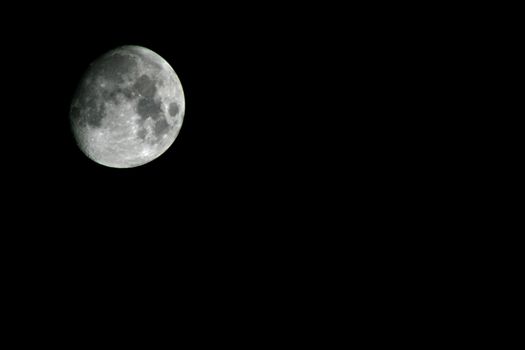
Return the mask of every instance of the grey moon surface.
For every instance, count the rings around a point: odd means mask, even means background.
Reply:
[[[181,83],[173,68],[161,56],[146,48],[138,46],[122,46],[108,52],[97,59],[89,66],[78,86],[71,103],[70,118],[73,135],[79,147],[86,156],[102,165],[115,168],[128,168],[135,167],[148,163],[160,156],[173,144],[179,133],[183,122],[185,109],[185,99]]]

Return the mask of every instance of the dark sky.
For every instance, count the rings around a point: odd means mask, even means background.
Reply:
[[[216,283],[255,283],[258,273],[266,273],[288,284],[288,273],[298,279],[318,261],[320,252],[312,252],[309,246],[318,244],[343,208],[327,197],[340,197],[343,189],[336,184],[347,161],[339,157],[334,170],[332,150],[342,139],[327,132],[335,123],[326,117],[330,102],[322,99],[338,89],[322,84],[321,79],[336,77],[326,70],[334,58],[325,48],[333,38],[323,36],[316,21],[297,12],[266,8],[211,7],[131,8],[83,7],[76,3],[68,8],[32,8],[30,16],[26,11],[11,11],[12,23],[2,22],[3,102],[4,106],[2,179],[3,225],[2,247],[9,274],[22,285],[68,285],[68,296],[76,297],[95,288],[136,290],[146,288],[188,300],[203,297]],[[94,59],[119,45],[141,45],[158,53],[172,65],[182,82],[186,100],[185,120],[177,140],[167,152],[147,165],[131,169],[109,169],[90,160],[78,149],[70,132],[68,115],[71,99],[83,72]],[[291,265],[298,263],[307,270],[300,272]],[[203,307],[210,304],[203,300],[197,303]]]
[[[391,146],[411,147],[406,138],[397,136],[410,131],[410,120],[393,117],[417,112],[417,103],[404,113],[401,105],[406,97],[419,101],[417,80],[409,92],[401,94],[409,76],[405,64],[414,66],[425,53],[418,49],[417,56],[405,55],[407,37],[409,30],[393,31],[395,19],[388,23],[388,9],[365,10],[357,8],[341,11],[337,8],[258,6],[193,5],[143,8],[76,4],[58,8],[48,7],[34,8],[30,14],[13,10],[11,23],[2,23],[4,82],[4,103],[8,104],[4,134],[6,165],[3,171],[12,185],[9,196],[17,213],[27,210],[51,224],[85,225],[95,230],[144,230],[166,233],[181,230],[235,231],[256,230],[277,231],[278,226],[329,225],[328,217],[342,209],[332,198],[346,198],[342,193],[348,185],[363,202],[368,200],[364,194],[394,181],[384,174],[397,174],[403,156]],[[186,101],[184,124],[176,141],[166,153],[147,165],[133,169],[112,169],[97,164],[85,157],[75,144],[69,130],[69,105],[75,88],[88,65],[107,50],[126,44],[145,46],[161,55],[174,67],[183,85]]]
[[[98,234],[114,232],[113,241],[126,232],[140,237],[145,232],[167,239],[197,239],[187,232],[203,232],[205,242],[226,247],[228,240],[220,241],[216,232],[227,232],[232,242],[246,236],[246,232],[264,232],[263,236],[255,235],[252,242],[265,242],[264,235],[280,237],[268,241],[283,246],[304,242],[296,237],[312,231],[314,239],[320,239],[319,234],[335,227],[345,215],[374,222],[375,211],[396,212],[408,192],[432,174],[440,174],[440,168],[428,161],[443,143],[429,143],[436,131],[455,119],[442,102],[453,98],[454,89],[440,89],[439,79],[447,80],[446,62],[456,57],[440,49],[430,15],[413,16],[405,10],[378,6],[366,9],[306,6],[286,7],[275,5],[180,5],[168,7],[113,7],[72,5],[67,8],[35,7],[30,14],[12,11],[13,22],[2,22],[4,103],[8,105],[3,128],[4,161],[12,213],[29,213],[49,226],[72,229],[83,226]],[[165,154],[147,165],[127,170],[107,168],[91,161],[77,148],[69,130],[68,112],[73,92],[89,63],[112,48],[128,44],[144,46],[158,53],[174,67],[183,85],[186,99],[185,121],[176,142]],[[20,225],[30,224],[33,220],[21,220]]]
[[[12,185],[9,196],[17,213],[27,211],[56,227],[88,227],[98,232],[140,230],[166,235],[176,231],[205,229],[210,232],[223,231],[275,230],[279,221],[293,225],[295,214],[299,219],[303,210],[312,211],[311,201],[324,187],[328,155],[319,149],[327,142],[323,133],[327,104],[321,100],[327,89],[318,81],[326,76],[326,58],[332,56],[326,49],[333,39],[322,22],[312,18],[312,13],[273,8],[230,8],[223,6],[201,8],[145,9],[71,6],[68,8],[35,8],[30,16],[13,11],[14,22],[3,25],[3,56],[9,104],[9,127],[4,128],[7,160],[4,172]],[[174,67],[184,87],[187,107],[183,126],[175,143],[163,156],[143,167],[125,170],[108,168],[92,162],[77,148],[69,131],[68,112],[74,90],[89,63],[112,48],[125,44],[142,45],[158,53]]]
[[[329,3],[285,7],[280,3],[232,5],[174,1],[133,4],[83,3],[74,1],[69,4],[23,4],[3,10],[0,25],[0,82],[2,86],[0,229],[3,289],[14,297],[3,297],[19,317],[34,320],[21,309],[42,310],[40,324],[49,324],[48,315],[57,315],[75,328],[74,316],[93,317],[95,325],[111,322],[106,328],[112,332],[116,323],[107,310],[136,321],[138,314],[160,309],[164,316],[142,317],[136,324],[161,322],[160,334],[182,328],[193,344],[204,336],[198,322],[207,321],[217,330],[228,326],[228,333],[247,334],[253,339],[268,339],[267,325],[289,332],[297,317],[305,323],[339,319],[344,302],[368,307],[384,300],[384,291],[396,289],[400,274],[422,266],[420,255],[426,257],[443,235],[433,241],[427,233],[438,229],[452,202],[447,181],[455,181],[457,174],[439,166],[446,158],[432,155],[434,150],[448,147],[444,132],[434,143],[435,128],[456,129],[457,110],[443,106],[453,93],[433,82],[448,78],[442,62],[456,58],[441,51],[419,24],[429,22],[424,11],[414,18],[406,9],[394,10],[373,2],[368,9],[331,7]],[[183,126],[172,147],[156,160],[134,169],[112,169],[91,161],[77,147],[69,129],[69,104],[83,72],[94,59],[111,49],[128,44],[145,46],[165,58],[177,72],[184,88],[186,108]],[[365,297],[347,297],[347,281]],[[336,310],[337,317],[314,317],[321,310]],[[259,328],[245,321],[255,317],[266,325]],[[423,270],[409,279],[416,282],[429,273]],[[243,328],[261,329],[262,334],[252,336]],[[239,326],[224,323],[229,316],[238,320]],[[71,333],[63,326],[56,327],[60,334]],[[341,303],[334,298],[335,293],[345,294]],[[402,14],[421,23],[408,22]],[[440,231],[452,232],[453,224]],[[407,266],[395,267],[403,259]],[[302,334],[292,340],[310,338]]]

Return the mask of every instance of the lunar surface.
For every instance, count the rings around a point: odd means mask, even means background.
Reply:
[[[160,56],[147,48],[136,46],[123,46],[104,54],[90,65],[78,87],[71,105],[70,117],[73,134],[80,148],[90,159],[105,166],[117,168],[130,168],[145,164],[155,159],[165,152],[173,143],[178,135],[183,121],[185,109],[185,101],[181,83],[173,68]]]

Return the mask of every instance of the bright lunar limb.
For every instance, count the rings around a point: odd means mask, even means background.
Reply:
[[[92,63],[86,72],[77,89],[71,105],[70,116],[72,130],[77,143],[84,154],[97,163],[113,168],[129,168],[146,164],[163,154],[174,142],[182,125],[185,109],[185,101],[181,83],[173,68],[160,56],[147,48],[136,46],[123,46],[106,53]]]

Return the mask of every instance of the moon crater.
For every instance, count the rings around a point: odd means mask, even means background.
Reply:
[[[179,111],[179,107],[177,103],[173,102],[169,104],[169,114],[174,117],[175,116],[177,115]]]

